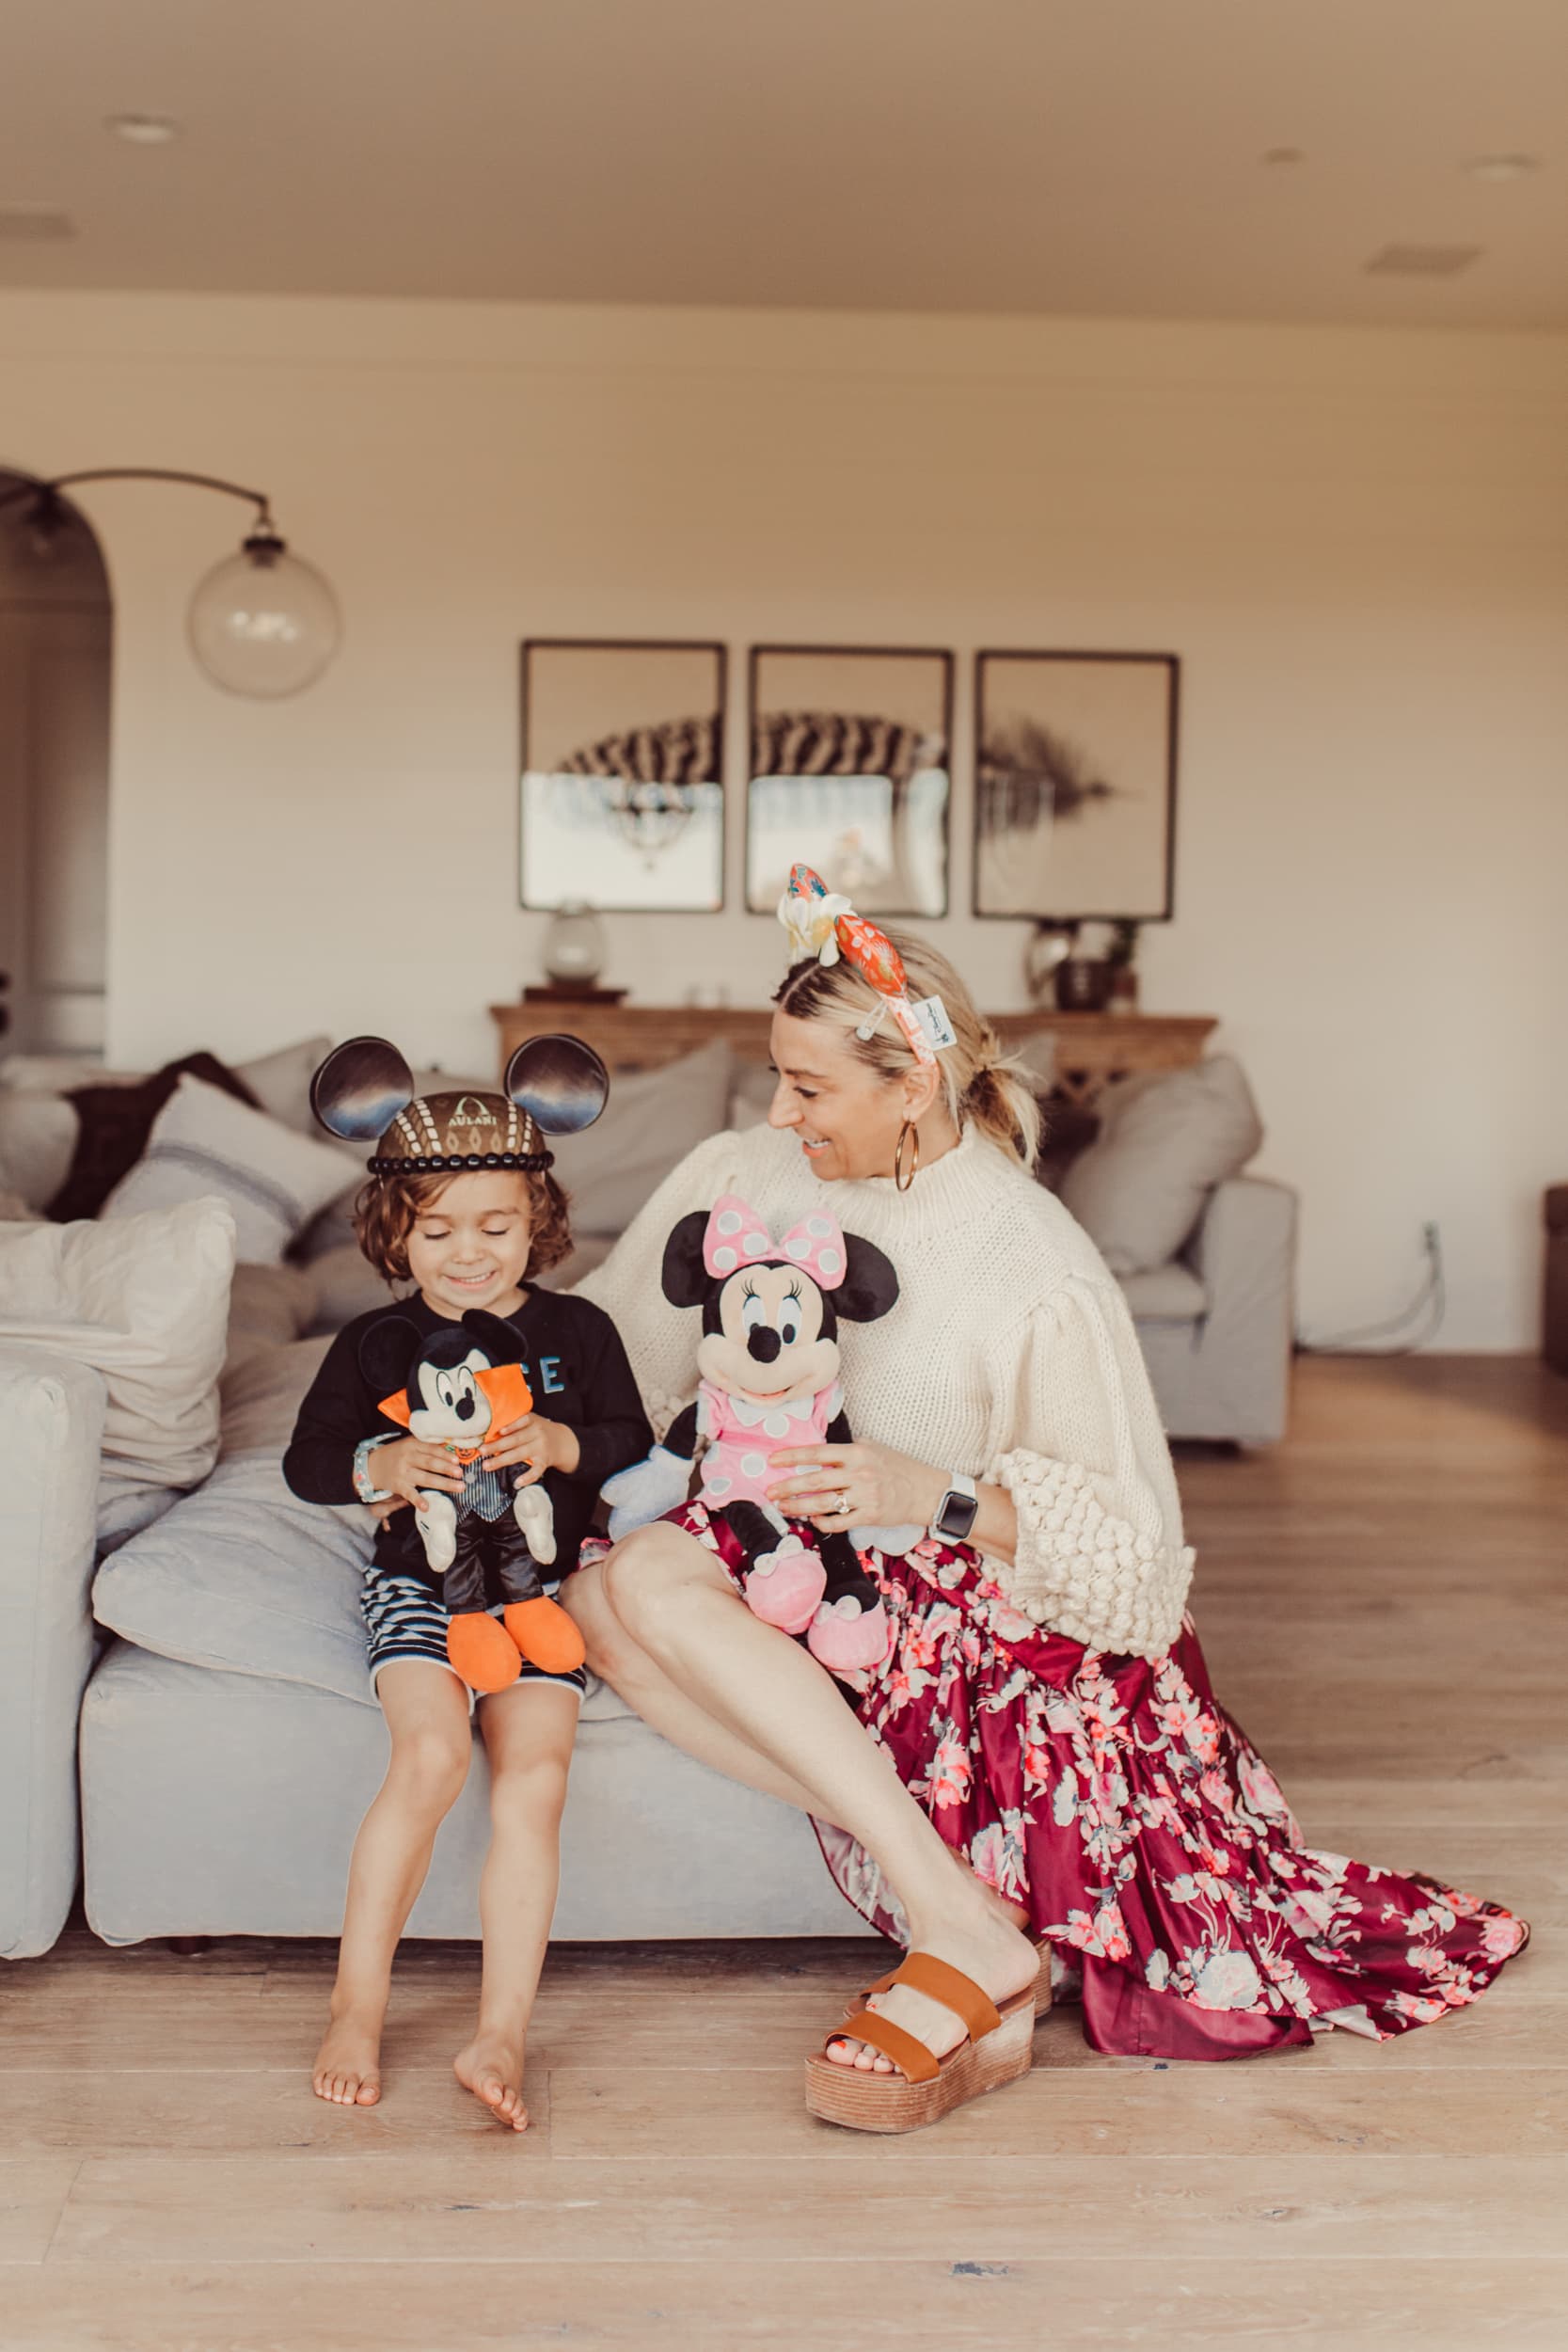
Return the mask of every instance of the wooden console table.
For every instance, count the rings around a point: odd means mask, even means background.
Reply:
[[[563,1029],[579,1036],[598,1052],[612,1073],[657,1069],[721,1038],[744,1058],[767,1065],[771,1014],[768,1008],[658,1007],[631,1002],[611,1006],[563,998],[557,1002],[513,1003],[490,1008],[498,1030],[502,1071],[516,1046],[531,1036]],[[1212,1016],[1057,1012],[1040,1009],[990,1016],[1009,1048],[1048,1031],[1056,1041],[1056,1086],[1074,1102],[1089,1103],[1112,1078],[1193,1064],[1199,1059],[1217,1021]]]

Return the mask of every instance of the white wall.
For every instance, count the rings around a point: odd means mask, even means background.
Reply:
[[[751,639],[1175,649],[1184,660],[1177,923],[1145,936],[1146,999],[1154,1009],[1215,1010],[1256,1083],[1270,1130],[1265,1164],[1306,1194],[1303,1321],[1322,1332],[1388,1313],[1417,1279],[1420,1220],[1441,1221],[1452,1279],[1446,1345],[1508,1348],[1535,1343],[1538,1187],[1568,1172],[1563,1035],[1568,790],[1568,338],[158,296],[0,295],[0,461],[46,471],[111,461],[206,469],[269,487],[284,529],[330,573],[348,616],[342,657],[310,694],[274,707],[226,699],[194,671],[181,634],[188,589],[244,517],[198,494],[119,485],[87,493],[117,587],[110,1047],[136,1061],[201,1042],[236,1056],[316,1029],[387,1028],[420,1058],[489,1067],[487,1004],[536,975],[541,920],[516,911],[513,870],[516,643],[524,634],[727,635],[738,655]],[[712,979],[758,1003],[779,969],[775,927],[739,912],[741,836],[732,827],[727,915],[614,921],[614,977],[655,1002]],[[942,938],[992,1008],[1019,1005],[1022,928],[951,917]],[[960,660],[954,905],[969,897],[969,675]],[[732,701],[732,774],[739,774],[743,711]]]

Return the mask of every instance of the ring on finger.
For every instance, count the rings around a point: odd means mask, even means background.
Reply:
[[[849,1499],[847,1491],[841,1489],[834,1500],[834,1515],[842,1517],[847,1515],[849,1504]]]

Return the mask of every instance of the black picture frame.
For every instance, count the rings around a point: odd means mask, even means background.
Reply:
[[[1181,659],[1173,653],[1095,649],[986,648],[974,654],[972,911],[977,919],[1068,923],[1085,921],[1169,921],[1174,917]],[[1143,797],[1148,801],[1147,837],[1129,860],[1129,887],[1087,895],[1076,888],[1066,860],[1059,888],[1042,887],[1029,904],[999,903],[988,886],[1002,857],[995,843],[1010,834],[1015,841],[1006,862],[1017,863],[1028,833],[1042,821],[998,823],[1004,792],[1027,815],[1029,777],[1039,793],[1076,795],[1073,821],[1092,826],[1095,801]],[[1060,691],[1074,669],[1096,681],[1119,669],[1146,691],[1156,683],[1164,688],[1156,737],[1152,709],[1144,727],[1148,739],[1132,763],[1138,780],[1130,785],[1101,773],[1105,762],[1075,728],[1074,706],[1088,702],[1114,709],[1103,693],[1036,695],[1034,710],[1014,714],[1043,739],[1030,746],[1035,766],[1007,772],[996,757],[999,727],[997,683],[1005,664],[1012,665],[1015,696],[1022,680],[1020,665],[1033,665],[1041,675],[1032,682],[1038,690],[1055,669]],[[1135,715],[1128,708],[1126,729],[1136,731]],[[1064,818],[1048,815],[1043,822],[1060,824]]]
[[[944,918],[951,910],[951,852],[955,656],[949,648],[925,646],[768,643],[748,647],[743,903],[749,913],[772,914],[785,877],[780,874],[776,890],[754,871],[757,844],[756,787],[778,780],[777,771],[757,768],[759,721],[777,715],[762,707],[765,665],[770,661],[879,664],[911,662],[934,666],[936,691],[930,702],[942,741],[943,787],[933,836],[940,849],[940,886],[921,904],[909,903],[905,892],[889,893],[847,875],[824,872],[831,888],[846,890],[862,913],[931,920]],[[920,721],[900,721],[896,712],[883,711],[857,721],[868,729],[879,723],[910,734]],[[798,771],[801,784],[852,774],[852,771],[826,768]],[[812,864],[808,843],[800,852]]]
[[[532,728],[545,698],[540,672],[548,656],[628,657],[627,667],[648,668],[648,657],[662,655],[711,662],[712,707],[682,708],[689,699],[672,691],[670,710],[659,711],[656,695],[651,720],[617,727],[612,719],[600,735],[591,723],[578,731],[584,751],[613,739],[626,748],[628,767],[660,764],[656,738],[665,729],[677,730],[690,722],[688,740],[672,742],[667,754],[670,763],[689,771],[694,759],[705,771],[699,777],[685,771],[674,787],[657,776],[617,775],[629,791],[696,787],[705,795],[699,805],[711,843],[712,893],[678,899],[585,889],[578,895],[603,914],[720,914],[726,905],[727,791],[726,734],[728,712],[729,648],[721,640],[530,637],[519,647],[519,748],[515,859],[519,905],[529,912],[548,913],[564,902],[543,888],[530,895],[531,798],[531,780],[581,773],[585,787],[597,780],[583,771],[534,766]],[[646,745],[634,745],[634,736],[651,739]],[[622,699],[610,694],[607,711]]]

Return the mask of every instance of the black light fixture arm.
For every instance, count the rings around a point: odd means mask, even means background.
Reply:
[[[259,536],[277,537],[268,494],[219,478],[191,471],[141,467],[116,467],[78,470],[48,480],[30,481],[17,485],[0,497],[0,510],[28,499],[49,499],[76,485],[105,480],[147,480],[198,486],[244,500],[256,507],[255,530]]]

